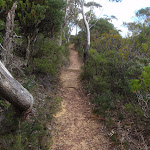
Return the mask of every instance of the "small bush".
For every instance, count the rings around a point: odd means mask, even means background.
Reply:
[[[92,48],[89,52],[89,57],[88,61],[84,66],[84,71],[81,78],[87,80],[87,86],[90,91],[96,95],[93,100],[92,100],[95,105],[95,111],[99,114],[109,115],[113,109],[118,102],[125,104],[131,101],[137,102],[136,101],[136,97],[135,93],[132,93],[130,89],[130,80],[135,78],[138,77],[143,69],[143,65],[145,65],[145,62],[138,58],[135,58],[136,61],[124,59],[121,53],[113,50],[102,52],[100,53],[93,49]]]
[[[44,87],[42,90],[42,86],[37,83],[34,82],[34,77],[31,78],[23,85],[28,88],[33,95],[35,100],[33,111],[29,116],[26,121],[19,121],[19,127],[18,124],[16,126],[17,130],[10,133],[4,135],[0,135],[0,149],[5,150],[35,150],[40,149],[45,150],[49,150],[51,143],[52,145],[51,134],[51,121],[53,116],[59,108],[61,99],[60,97],[54,95],[53,97],[50,96],[51,94],[49,90],[49,95],[47,95],[47,92]],[[9,106],[2,102],[4,101],[0,101],[0,107],[3,106],[7,107]],[[29,85],[35,85],[33,86],[37,88],[34,88]]]
[[[138,101],[137,103],[139,107],[140,106],[142,112],[144,112],[144,116],[148,118],[150,117],[150,93],[149,95],[150,91],[150,66],[146,66],[142,72],[142,75],[138,78],[140,79],[132,79],[131,82],[130,86],[132,91],[134,92],[132,93],[136,93]]]
[[[56,64],[53,64],[49,58],[40,58],[42,59],[38,58],[35,58],[34,61],[35,68],[36,72],[43,73],[49,74],[48,73],[52,75],[55,75],[56,71],[57,73],[57,69],[55,65]]]
[[[53,76],[57,75],[56,74],[59,70],[63,66],[68,64],[68,59],[69,51],[67,47],[59,46],[58,46],[56,42],[52,41],[49,38],[43,39],[43,44],[40,45],[39,49],[35,52],[33,54],[33,64],[30,65],[34,67],[33,71],[39,73],[49,74]]]
[[[95,113],[103,115],[105,117],[110,111],[112,109],[115,107],[115,103],[114,98],[111,92],[107,91],[106,92],[101,94],[102,95],[97,95],[93,98],[92,103],[96,104],[95,105],[95,109],[94,111]]]

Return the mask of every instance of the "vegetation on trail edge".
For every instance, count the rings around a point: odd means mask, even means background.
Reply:
[[[59,73],[60,69],[64,66],[68,64],[68,47],[59,47],[49,42],[45,42],[41,49],[42,49],[38,56],[36,55],[36,59],[33,60],[34,63],[25,68],[23,76],[17,75],[17,72],[13,72],[15,76],[29,92],[33,95],[35,100],[32,111],[27,118],[22,118],[22,120],[16,119],[16,124],[14,124],[15,130],[8,133],[4,135],[0,135],[0,149],[7,150],[11,150],[17,149],[15,150],[37,149],[41,149],[48,150],[52,143],[51,138],[51,123],[53,116],[60,107],[61,97],[57,96],[57,92],[59,85],[58,81]],[[1,100],[0,105],[1,111],[5,111],[9,108],[10,104],[6,101]],[[49,54],[51,55],[46,55],[46,50]],[[42,57],[38,60],[39,56]],[[54,57],[60,57],[59,59]],[[44,61],[42,60],[44,57]],[[45,57],[44,53],[45,52]]]
[[[32,110],[28,115],[21,116],[20,118],[11,114],[13,112],[8,112],[11,105],[7,100],[0,96],[0,111],[1,113],[5,112],[8,113],[8,118],[6,120],[9,127],[9,121],[13,120],[13,125],[12,130],[10,130],[1,135],[0,136],[0,149],[5,150],[34,150],[38,149],[49,150],[51,143],[52,145],[51,134],[51,128],[52,118],[54,114],[58,111],[61,99],[57,94],[59,87],[59,74],[63,67],[66,67],[68,64],[69,48],[69,43],[67,42],[68,36],[68,28],[64,27],[65,29],[62,34],[62,39],[63,41],[61,45],[58,45],[60,34],[62,28],[64,16],[65,2],[62,0],[32,1],[14,0],[10,1],[0,0],[0,60],[6,60],[6,58],[10,58],[5,64],[6,67],[17,81],[22,84],[24,88],[28,90],[34,97],[34,102]],[[6,22],[7,18],[7,14],[12,7],[14,2],[16,2],[15,9],[14,20],[9,20],[15,23],[11,26],[13,34],[7,38],[12,38],[11,52],[10,52],[8,57],[2,53],[5,49],[4,45],[7,25]],[[16,114],[19,115],[19,112],[16,111]]]
[[[84,86],[87,91],[91,96],[91,100],[94,105],[94,112],[102,118],[104,119],[104,122],[107,127],[110,141],[110,148],[115,149],[143,149],[148,148],[150,141],[150,130],[149,126],[150,122],[150,102],[149,98],[150,86],[150,57],[150,47],[149,40],[150,36],[146,33],[149,29],[149,26],[141,26],[139,33],[138,32],[135,36],[134,32],[132,37],[122,38],[118,32],[111,23],[104,19],[99,19],[97,23],[94,28],[91,29],[91,47],[89,51],[89,56],[87,61],[83,67],[83,73],[81,74],[81,78],[83,81]],[[79,50],[79,54],[83,59],[83,50],[86,44],[85,37],[86,35],[84,30],[81,30],[77,36],[71,36],[72,40],[75,44],[76,49]],[[137,27],[132,25],[132,29]],[[145,39],[145,33],[147,36]],[[92,20],[91,23],[92,26]]]

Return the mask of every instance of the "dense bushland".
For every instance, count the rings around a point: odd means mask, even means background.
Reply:
[[[66,33],[64,37],[63,42],[61,46],[58,45],[59,40],[64,18],[64,14],[65,2],[62,0],[33,1],[29,1],[17,0],[17,6],[16,10],[14,24],[15,22],[13,37],[13,41],[11,57],[11,61],[7,62],[6,66],[16,79],[33,95],[34,99],[34,103],[32,112],[28,116],[27,118],[22,118],[22,120],[15,118],[15,122],[13,130],[11,132],[0,135],[0,149],[7,150],[16,150],[39,149],[48,150],[52,143],[51,138],[52,118],[53,116],[59,108],[59,106],[61,99],[60,97],[56,95],[59,83],[58,77],[60,70],[68,65],[68,57],[69,53],[67,40],[69,35]],[[3,47],[5,35],[6,34],[5,25],[7,14],[10,9],[15,1],[10,1],[0,0],[0,59],[5,56],[1,55],[4,47]],[[0,112],[7,111],[10,105],[7,101],[0,97]],[[68,32],[68,28],[63,27],[65,28],[64,32]]]
[[[52,143],[51,138],[51,120],[53,115],[57,110],[62,99],[56,95],[58,87],[55,85],[58,85],[58,74],[62,68],[68,66],[68,46],[59,46],[53,41],[48,38],[45,39],[43,39],[42,44],[40,42],[38,49],[35,42],[35,50],[32,45],[33,51],[33,55],[28,66],[23,69],[23,74],[22,75],[15,71],[12,72],[16,78],[18,78],[25,88],[31,92],[35,100],[33,109],[29,117],[25,119],[27,120],[21,121],[16,118],[16,129],[10,133],[0,136],[0,149],[19,149],[40,149],[48,150]],[[1,101],[0,106],[1,110],[7,109],[10,104],[6,102]],[[19,74],[19,79],[18,77]]]
[[[85,87],[91,95],[94,106],[94,112],[104,118],[106,125],[111,133],[110,139],[117,145],[121,143],[125,149],[131,148],[136,150],[136,144],[139,143],[138,139],[144,138],[147,146],[149,142],[150,132],[148,127],[150,122],[149,120],[150,114],[150,110],[149,89],[150,85],[149,70],[150,61],[149,56],[149,43],[146,39],[143,43],[143,41],[139,40],[144,31],[141,31],[138,35],[126,38],[122,38],[119,34],[108,21],[100,20],[94,29],[91,29],[91,47],[89,53],[88,61],[83,65],[84,71],[81,76],[85,83]],[[85,34],[82,30],[73,40],[81,56],[83,56],[83,51],[85,40]],[[139,144],[139,148],[143,148],[143,144]],[[103,26],[104,22],[109,25]],[[111,26],[111,29],[107,28]],[[135,136],[134,131],[136,131]],[[121,141],[122,137],[124,139]],[[137,141],[134,143],[133,141]]]

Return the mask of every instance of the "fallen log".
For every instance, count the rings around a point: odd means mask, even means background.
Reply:
[[[14,78],[2,63],[0,60],[0,95],[5,99],[8,101],[19,110],[21,111],[19,112],[26,112],[31,110],[33,103],[33,98],[31,94],[16,80]]]
[[[4,134],[17,129],[17,126],[19,122],[18,118],[21,118],[27,116],[27,114],[31,111],[33,104],[33,96],[17,81],[10,73],[6,68],[0,60],[0,96],[4,98],[5,100],[9,101],[12,105],[5,111],[0,114],[0,134]]]

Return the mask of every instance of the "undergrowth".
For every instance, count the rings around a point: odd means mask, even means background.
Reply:
[[[18,77],[16,73],[14,73],[15,78],[33,95],[34,99],[34,103],[32,111],[28,116],[28,117],[23,120],[16,120],[20,123],[16,125],[16,129],[4,135],[0,135],[0,149],[5,150],[39,150],[37,149],[45,150],[49,150],[51,143],[52,145],[51,134],[51,123],[53,116],[59,109],[61,98],[57,96],[58,82],[58,77],[60,70],[68,65],[68,61],[69,51],[67,44],[63,46],[58,46],[56,42],[49,38],[45,38],[40,34],[38,41],[32,45],[32,51],[30,60],[28,66],[24,69],[24,73],[22,77]],[[9,103],[0,100],[1,111],[7,109],[10,105]]]
[[[30,64],[30,67],[34,73],[40,73],[49,74],[53,76],[57,76],[56,75],[61,68],[68,65],[68,58],[69,54],[68,45],[64,46],[58,46],[57,42],[52,40],[48,38],[44,39],[42,39],[43,41],[43,43],[34,51],[32,55],[33,55],[33,59]]]
[[[102,118],[108,130],[110,142],[110,148],[115,149],[135,149],[138,147],[135,143],[139,144],[138,148],[143,149],[144,145],[140,141],[144,140],[146,146],[148,145],[150,137],[150,131],[148,127],[150,123],[149,116],[149,110],[150,106],[149,99],[149,89],[150,85],[149,76],[149,58],[142,55],[129,45],[124,45],[126,39],[120,39],[122,38],[118,35],[110,33],[97,36],[93,39],[89,53],[88,61],[84,64],[83,69],[83,73],[81,74],[81,78],[87,91],[91,96],[91,101],[94,106],[93,112]],[[79,44],[75,46],[79,48],[80,56],[83,56],[83,52],[81,50],[85,41],[81,42],[75,36],[74,41]]]
[[[0,136],[0,149],[5,150],[33,150],[41,149],[44,150],[49,150],[51,143],[52,145],[51,134],[51,121],[53,116],[59,108],[61,100],[62,99],[55,94],[55,93],[48,89],[44,88],[43,84],[42,84],[41,80],[37,80],[36,76],[30,76],[27,80],[27,77],[25,82],[24,80],[24,87],[28,89],[32,94],[34,97],[34,106],[32,111],[26,119],[26,120],[19,121],[19,127],[17,124],[16,129],[16,131],[3,135]],[[49,86],[54,86],[50,83],[49,81]],[[5,107],[8,107],[5,103]]]

